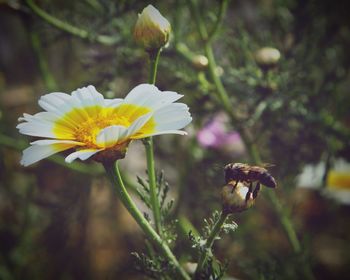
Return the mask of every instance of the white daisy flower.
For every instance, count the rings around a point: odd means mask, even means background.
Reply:
[[[182,103],[173,103],[183,96],[173,91],[160,91],[156,86],[148,84],[141,84],[132,89],[124,99],[106,99],[92,86],[81,88],[69,94],[58,92],[51,93],[41,97],[38,103],[45,111],[33,115],[25,114],[18,120],[22,122],[16,126],[22,134],[39,137],[48,138],[32,142],[30,147],[24,150],[21,164],[27,166],[61,151],[75,147],[76,151],[68,155],[65,160],[69,163],[78,158],[84,160],[93,156],[98,161],[113,160],[124,157],[128,144],[133,140],[161,134],[175,134],[186,135],[181,129],[190,123],[192,119],[187,105]]]

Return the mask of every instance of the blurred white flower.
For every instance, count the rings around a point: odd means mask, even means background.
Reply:
[[[341,159],[335,159],[333,166],[327,173],[326,181],[323,182],[326,171],[326,164],[323,162],[321,162],[316,165],[306,165],[303,170],[301,174],[297,178],[297,183],[298,187],[304,188],[317,189],[321,191],[323,195],[332,198],[341,203],[346,204],[350,204],[350,163],[347,162]],[[325,188],[321,188],[323,184],[325,184]]]

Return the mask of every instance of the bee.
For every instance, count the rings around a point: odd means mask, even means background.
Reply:
[[[235,181],[237,185],[239,181],[244,182],[252,185],[253,182],[257,182],[258,187],[260,190],[260,184],[264,185],[270,188],[276,188],[277,184],[274,178],[268,171],[268,170],[263,167],[257,166],[251,166],[247,164],[241,163],[231,163],[224,166],[225,176],[225,180],[227,184],[231,181]]]

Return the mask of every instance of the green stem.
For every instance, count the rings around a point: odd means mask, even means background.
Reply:
[[[53,91],[57,90],[58,87],[56,82],[54,78],[51,74],[48,65],[46,58],[44,57],[40,39],[36,31],[32,30],[31,29],[30,34],[30,35],[32,47],[37,58],[38,59],[40,71],[46,87],[49,91]]]
[[[295,231],[293,225],[280,201],[274,192],[268,192],[267,194],[270,200],[273,204],[276,211],[277,212],[284,229],[288,237],[290,243],[295,253],[301,253],[301,245],[299,241]]]
[[[55,27],[80,38],[98,42],[105,45],[112,45],[117,42],[117,38],[112,36],[102,35],[95,35],[90,33],[86,30],[72,25],[57,18],[49,14],[38,6],[31,0],[26,0],[27,5],[31,10],[45,21]]]
[[[217,19],[213,28],[209,35],[207,40],[209,44],[213,39],[214,39],[216,34],[217,34],[220,27],[222,23],[224,16],[225,16],[228,4],[228,0],[222,0],[220,6],[219,11],[219,15],[218,13]]]
[[[153,139],[154,138],[150,137],[146,139],[145,138],[144,143],[146,151],[147,165],[147,169],[149,181],[150,192],[150,196],[152,209],[155,225],[156,230],[158,234],[162,235],[162,228],[160,208],[158,197],[158,193],[156,179],[155,167],[154,156]],[[149,52],[150,62],[150,70],[149,83],[154,85],[156,80],[157,68],[161,49],[157,49],[159,50]]]
[[[117,161],[115,164],[104,164],[104,166],[108,176],[112,183],[120,200],[144,232],[149,240],[150,240],[163,255],[166,258],[173,264],[176,271],[181,279],[189,280],[190,279],[186,272],[182,268],[176,258],[173,254],[168,246],[155,231],[148,222],[132,200],[127,191],[125,187],[118,167]]]
[[[226,111],[229,112],[229,115],[232,116],[233,109],[230,100],[226,91],[219,76],[217,74],[217,70],[216,72],[217,67],[213,52],[213,50],[210,43],[206,43],[204,48],[208,61],[208,67],[210,76],[217,90],[218,95]]]
[[[222,212],[219,219],[214,226],[207,239],[202,252],[200,256],[199,257],[197,268],[195,273],[193,277],[193,279],[197,279],[205,264],[207,257],[208,253],[211,249],[216,238],[220,233],[222,227],[228,215],[227,213]]]
[[[178,218],[178,226],[184,237],[188,237],[190,231],[192,233],[195,238],[199,237],[200,235],[198,231],[187,217],[183,215],[180,215]]]
[[[162,231],[161,221],[160,208],[158,197],[157,192],[158,194],[157,187],[155,169],[154,156],[153,145],[153,141],[152,137],[150,137],[146,139],[145,138],[144,143],[146,151],[147,165],[147,169],[149,181],[150,193],[151,204],[154,218],[155,226],[157,233],[161,235]]]
[[[149,79],[148,80],[149,83],[154,85],[156,81],[157,70],[160,56],[161,50],[161,48],[156,50],[151,51],[147,52],[149,53],[150,63]]]

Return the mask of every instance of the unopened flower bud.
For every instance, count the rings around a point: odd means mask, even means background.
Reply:
[[[281,56],[280,52],[278,49],[270,47],[266,47],[259,49],[255,54],[255,60],[258,65],[263,68],[267,68],[275,66],[278,62]]]
[[[134,37],[137,43],[143,47],[147,50],[152,50],[159,49],[165,46],[169,40],[171,26],[167,19],[162,16],[158,10],[151,5],[148,5],[142,12],[139,16],[134,29]]]
[[[195,67],[200,70],[203,70],[207,68],[208,64],[208,58],[206,56],[202,55],[196,55],[192,58],[192,62]]]
[[[241,182],[236,183],[234,180],[225,185],[222,189],[221,195],[223,208],[223,212],[228,213],[233,213],[245,211],[254,205],[255,197],[253,196],[253,192],[249,191],[249,187],[245,184]]]
[[[220,77],[221,76],[224,74],[224,70],[221,66],[217,66],[215,69],[215,71],[216,75]]]
[[[193,262],[187,262],[185,263],[184,263],[183,267],[188,274],[193,275],[195,272],[197,268],[198,264]]]

